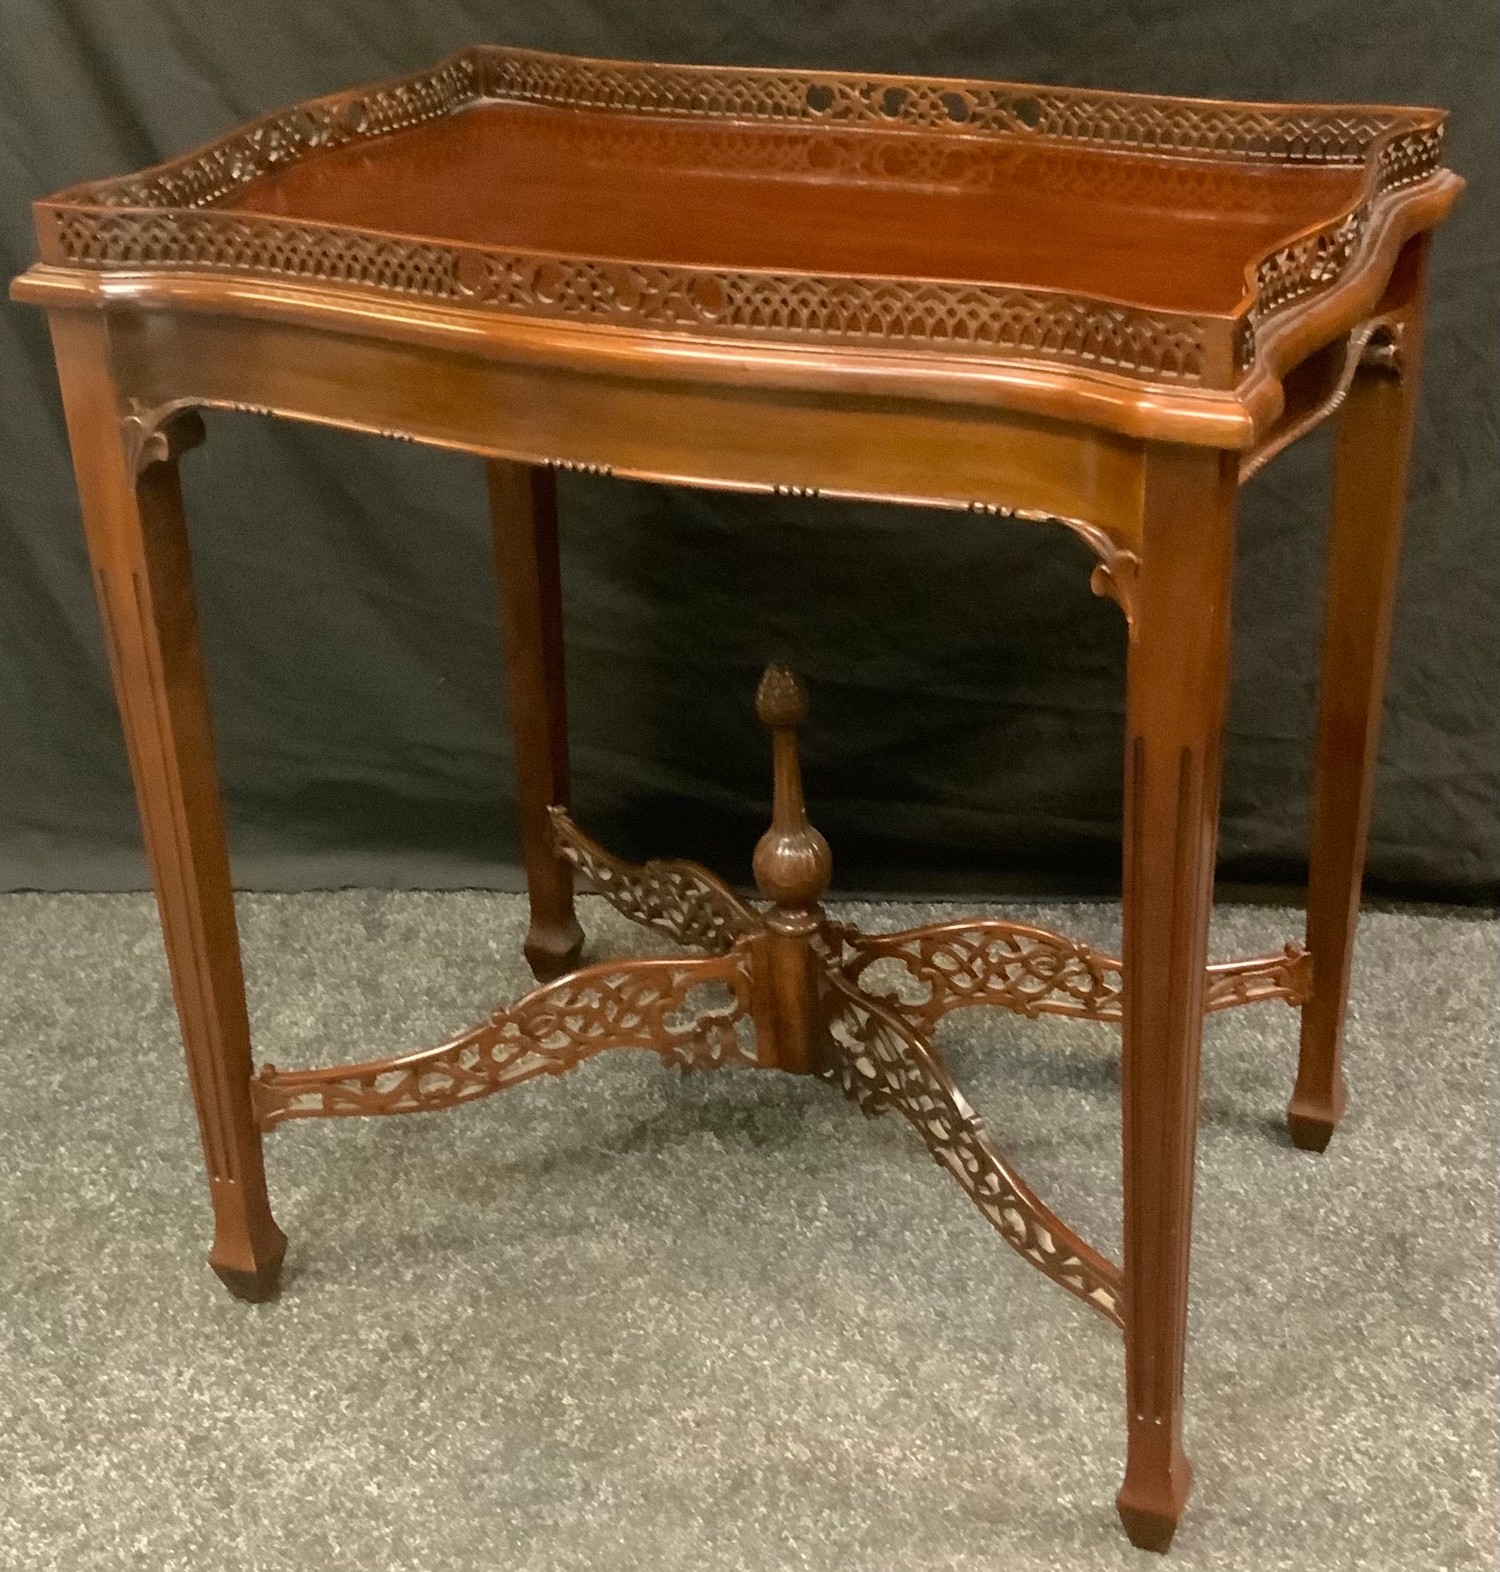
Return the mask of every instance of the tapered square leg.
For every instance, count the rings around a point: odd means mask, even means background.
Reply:
[[[112,674],[156,892],[215,1216],[210,1264],[234,1295],[261,1300],[275,1294],[287,1242],[269,1210],[259,1131],[250,1104],[251,1049],[227,849],[218,789],[210,715],[200,656],[188,547],[177,469],[179,453],[202,435],[198,417],[188,412],[155,424],[150,412],[123,410],[109,371],[107,331],[102,314],[55,313],[53,331],[80,500]]]
[[[1339,417],[1326,574],[1322,662],[1307,910],[1307,942],[1313,965],[1311,992],[1303,1008],[1298,1074],[1288,1114],[1289,1133],[1297,1147],[1324,1151],[1346,1106],[1342,1042],[1374,784],[1391,619],[1400,556],[1402,516],[1413,421],[1428,236],[1409,243],[1394,274],[1387,302],[1395,311],[1391,329],[1378,332],[1364,354]]]
[[[494,459],[487,461],[487,476],[502,612],[516,769],[520,830],[531,918],[523,950],[537,980],[548,981],[575,967],[585,938],[575,915],[572,866],[555,851],[548,807],[569,804],[569,767],[555,474],[545,467]]]
[[[1157,1552],[1168,1548],[1191,1486],[1192,1472],[1182,1445],[1183,1382],[1200,1056],[1209,920],[1212,900],[1229,636],[1235,458],[1209,450],[1160,449],[1148,457],[1143,537],[1132,595],[1127,708],[1124,879],[1123,1021],[1124,1304],[1128,1440],[1127,1469],[1117,1508],[1132,1543]]]

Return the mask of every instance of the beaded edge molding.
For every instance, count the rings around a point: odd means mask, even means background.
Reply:
[[[1381,196],[1426,178],[1439,168],[1444,124],[1436,112],[1239,105],[974,81],[878,77],[599,61],[500,47],[473,48],[413,76],[312,101],[265,117],[196,152],[141,173],[72,188],[36,205],[43,261],[71,266],[249,273],[351,285],[448,304],[551,319],[779,340],[950,351],[987,357],[1060,361],[1139,378],[1229,388],[1254,364],[1257,328],[1273,313],[1334,283],[1355,255]],[[1023,136],[1195,159],[1359,166],[1374,163],[1360,205],[1333,222],[1278,249],[1257,265],[1254,300],[1237,319],[1157,312],[1058,293],[954,282],[718,270],[610,262],[416,241],[346,228],[216,211],[213,205],[253,180],[306,155],[406,130],[484,99],[646,116],[866,128],[970,137]]]

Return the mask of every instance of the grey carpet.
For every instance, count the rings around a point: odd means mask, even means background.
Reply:
[[[1005,1247],[894,1117],[867,1123],[828,1087],[748,1070],[683,1080],[643,1055],[614,1055],[464,1110],[421,1118],[290,1125],[267,1143],[274,1202],[292,1243],[281,1302],[257,1308],[231,1302],[203,1263],[209,1219],[152,908],[142,896],[18,896],[0,898],[0,1340],[0,1566],[33,1572],[531,1569],[1103,1569],[1155,1565],[1123,1541],[1111,1505],[1122,1467],[1121,1348],[1109,1325],[1046,1283]],[[1282,1135],[1296,1016],[1276,1003],[1214,1017],[1207,1032],[1187,1435],[1199,1481],[1170,1563],[1178,1569],[1450,1569],[1493,1566],[1496,1543],[1496,927],[1482,917],[1370,913],[1363,928],[1350,1033],[1351,1114],[1328,1155],[1295,1153]],[[283,1064],[364,1056],[433,1039],[523,986],[514,896],[353,892],[244,899],[243,923],[259,1055]],[[1105,1027],[964,1011],[944,1029],[953,1068],[1029,1179],[1102,1248],[1119,1249],[1116,1036]],[[1218,913],[1218,954],[1272,949],[1297,930],[1292,913],[1239,908]],[[1055,925],[1112,944],[1111,907],[1046,912]],[[601,952],[647,943],[591,900],[584,913]],[[882,906],[860,916],[891,927],[932,919],[933,908]]]

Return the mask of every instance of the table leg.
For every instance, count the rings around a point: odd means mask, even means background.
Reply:
[[[516,769],[520,832],[531,916],[523,951],[535,976],[544,983],[575,967],[585,938],[575,916],[572,867],[556,850],[547,808],[569,804],[569,769],[555,473],[546,467],[495,459],[487,460],[487,476],[505,642]]]
[[[1211,913],[1229,638],[1235,468],[1232,454],[1174,448],[1155,450],[1148,459],[1140,565],[1132,593],[1127,709],[1124,874],[1123,1025],[1124,1298],[1129,1459],[1117,1506],[1130,1539],[1139,1547],[1162,1552],[1170,1543],[1193,1477],[1182,1443],[1183,1380],[1200,1054],[1209,917]]]
[[[1299,1067],[1288,1115],[1289,1134],[1299,1148],[1324,1151],[1347,1104],[1341,1050],[1374,781],[1392,608],[1400,556],[1402,513],[1412,429],[1428,236],[1423,236],[1405,252],[1392,289],[1409,296],[1397,336],[1377,334],[1360,362],[1338,421],[1326,578],[1322,662],[1307,911],[1307,943],[1313,959],[1312,992],[1303,1007]]]
[[[251,1049],[228,855],[215,764],[211,720],[200,654],[187,538],[177,468],[179,453],[202,436],[197,414],[183,413],[155,428],[145,414],[124,416],[109,371],[107,331],[100,316],[57,313],[53,329],[78,489],[112,674],[156,892],[194,1102],[200,1127],[216,1223],[209,1262],[233,1295],[255,1301],[275,1294],[287,1241],[270,1214],[259,1133],[250,1107]]]

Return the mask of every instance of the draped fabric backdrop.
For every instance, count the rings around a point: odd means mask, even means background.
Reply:
[[[1245,98],[1407,102],[1451,107],[1450,159],[1471,187],[1435,250],[1432,315],[1370,858],[1371,885],[1393,893],[1491,901],[1500,880],[1497,702],[1496,28],[1491,0],[1076,1],[688,0],[423,0],[0,0],[0,258],[8,277],[32,258],[29,200],[65,184],[155,162],[281,103],[414,68],[471,41],[505,42],[598,55],[979,76]],[[579,819],[624,853],[705,857],[741,881],[767,812],[768,752],[750,709],[758,670],[772,656],[794,662],[814,696],[805,753],[812,815],[832,841],[839,887],[876,890],[1108,889],[1117,879],[1124,636],[1118,609],[1089,595],[1087,551],[1059,528],[897,508],[724,496],[565,475],[561,484],[575,794]],[[238,883],[274,889],[330,885],[514,885],[517,857],[505,700],[480,461],[344,433],[211,413],[208,444],[183,464]],[[5,304],[0,326],[0,887],[121,888],[148,882],[94,612],[45,325],[37,312]],[[1303,876],[1329,444],[1326,432],[1273,463],[1241,505],[1234,680],[1220,876],[1237,884],[1295,884]]]

